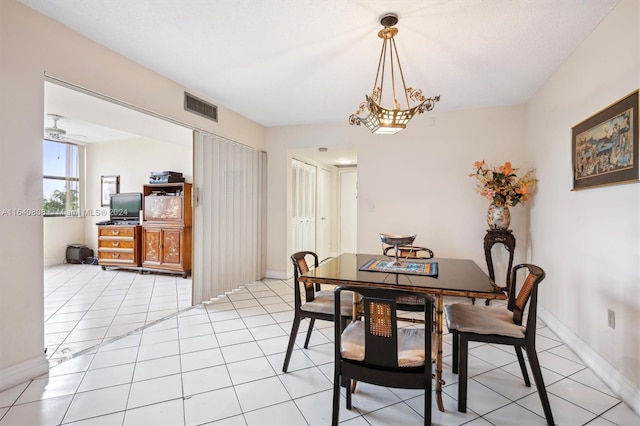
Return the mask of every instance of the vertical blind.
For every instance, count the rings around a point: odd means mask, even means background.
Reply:
[[[193,303],[197,304],[214,298],[250,282],[263,278],[266,267],[265,189],[266,185],[266,154],[262,152],[218,136],[199,131],[194,131],[194,177],[195,189],[194,244]]]

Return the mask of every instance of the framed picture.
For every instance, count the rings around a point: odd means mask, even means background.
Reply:
[[[580,123],[572,129],[573,190],[596,186],[638,181],[639,176],[638,116],[638,90]]]
[[[101,176],[101,206],[110,206],[110,198],[112,194],[119,193],[119,176]]]

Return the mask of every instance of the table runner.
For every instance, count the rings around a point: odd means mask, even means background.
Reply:
[[[365,263],[362,267],[359,268],[360,271],[377,272],[420,275],[431,276],[437,277],[438,273],[438,266],[437,262],[423,263],[402,262],[402,265],[394,265],[394,260],[389,260],[371,259]]]

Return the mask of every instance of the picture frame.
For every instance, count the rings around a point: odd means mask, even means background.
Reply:
[[[119,175],[114,175],[110,176],[101,176],[101,207],[110,206],[110,198],[112,194],[119,193],[120,189],[119,185],[120,183],[120,179]]]
[[[583,121],[572,128],[572,155],[573,177],[573,190],[581,189],[598,186],[632,182],[637,182],[639,177],[638,114],[638,90],[628,95]]]

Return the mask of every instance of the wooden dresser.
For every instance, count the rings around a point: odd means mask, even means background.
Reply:
[[[107,266],[128,267],[132,267],[137,268],[141,266],[141,231],[142,227],[139,225],[106,225],[98,227],[98,262],[102,267],[103,271]]]
[[[157,270],[174,273],[180,273],[185,279],[191,273],[192,265],[192,183],[171,183],[169,184],[148,184],[143,187],[144,202],[142,230],[142,270]]]

